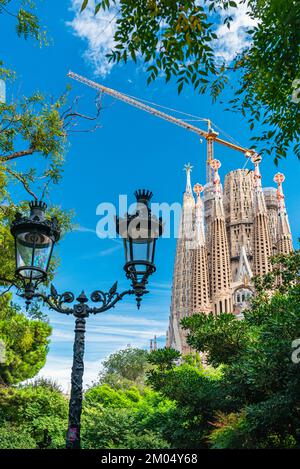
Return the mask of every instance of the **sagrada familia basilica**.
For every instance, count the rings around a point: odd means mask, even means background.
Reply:
[[[196,197],[194,197],[191,184],[191,165],[186,165],[186,189],[184,193],[180,231],[177,243],[173,279],[172,296],[166,345],[186,354],[190,349],[186,342],[185,332],[180,326],[181,319],[196,313],[212,313],[233,312],[238,318],[243,318],[243,310],[248,307],[250,298],[255,294],[252,276],[265,274],[271,271],[270,256],[277,253],[289,253],[293,249],[291,232],[284,200],[282,185],[285,178],[283,174],[277,173],[274,178],[278,188],[263,188],[260,167],[261,158],[256,153],[251,159],[255,169],[238,169],[230,172],[226,175],[223,189],[219,174],[220,162],[215,159],[210,162],[213,173],[213,181],[203,186],[196,184],[193,188]]]

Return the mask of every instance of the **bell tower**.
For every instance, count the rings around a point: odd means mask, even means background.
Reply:
[[[211,165],[214,172],[214,177],[213,181],[214,187],[214,195],[212,216],[211,229],[211,286],[213,310],[215,314],[232,311],[232,302],[231,287],[232,277],[230,263],[228,242],[225,221],[225,216],[223,204],[223,197],[219,173],[219,169],[221,166],[220,160],[212,160]]]
[[[277,184],[277,192],[278,214],[277,242],[277,254],[289,254],[293,249],[291,231],[288,219],[288,217],[285,205],[285,198],[282,185],[285,180],[285,176],[281,173],[277,173],[274,178],[274,180]]]
[[[255,167],[254,172],[254,211],[253,234],[253,267],[254,275],[258,275],[262,276],[271,271],[270,257],[272,254],[269,229],[268,224],[268,215],[263,192],[262,187],[260,170],[259,165],[262,159],[258,153],[252,156],[251,160]]]

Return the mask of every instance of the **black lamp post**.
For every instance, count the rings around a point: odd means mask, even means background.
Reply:
[[[80,448],[80,423],[82,407],[82,387],[84,367],[84,350],[86,318],[91,314],[96,314],[104,312],[112,308],[126,295],[135,295],[139,309],[142,297],[147,292],[146,287],[149,277],[156,269],[154,263],[155,246],[157,238],[162,235],[162,220],[152,215],[149,205],[152,193],[144,190],[137,190],[135,194],[137,201],[137,208],[135,214],[127,214],[124,218],[116,220],[117,230],[124,242],[126,262],[124,268],[127,278],[131,280],[131,288],[121,293],[117,293],[117,281],[107,293],[96,289],[90,296],[91,301],[100,305],[96,306],[88,305],[88,299],[83,290],[76,300],[75,304],[71,305],[75,300],[74,294],[70,292],[59,294],[52,284],[49,296],[36,290],[39,285],[47,280],[48,270],[55,242],[60,239],[60,232],[56,218],[46,219],[46,204],[42,202],[30,202],[30,216],[17,215],[11,226],[11,232],[15,239],[16,263],[16,277],[22,282],[23,288],[21,295],[25,299],[28,306],[33,299],[40,298],[52,309],[60,313],[75,316],[75,334],[73,352],[73,362],[71,378],[71,393],[69,407],[69,419],[66,443],[66,447],[71,449]]]

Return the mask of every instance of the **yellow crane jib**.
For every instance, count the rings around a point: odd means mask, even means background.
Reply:
[[[202,119],[207,122],[208,127],[208,131],[205,131],[187,122],[172,116],[164,112],[152,107],[137,99],[115,90],[102,85],[85,77],[70,71],[67,76],[87,86],[102,92],[117,99],[160,118],[192,132],[206,139],[207,143],[207,182],[211,182],[211,169],[210,162],[214,159],[213,150],[213,143],[216,142],[222,145],[244,154],[248,158],[252,157],[256,152],[252,149],[245,148],[234,143],[224,140],[219,137],[219,133],[212,129],[210,119]]]

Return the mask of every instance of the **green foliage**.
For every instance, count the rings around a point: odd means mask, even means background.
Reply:
[[[224,86],[225,75],[220,73],[220,69],[216,66],[213,54],[212,41],[217,38],[212,24],[208,19],[204,6],[194,1],[186,1],[182,2],[166,0],[159,1],[153,0],[136,0],[132,1],[122,1],[120,5],[120,16],[117,21],[117,30],[115,34],[116,45],[108,59],[115,62],[127,61],[128,57],[135,61],[139,55],[148,66],[148,83],[152,82],[163,72],[167,83],[172,76],[176,78],[179,93],[182,91],[184,84],[192,84],[194,88],[204,92],[209,82],[208,78],[211,74],[215,75],[220,87]],[[112,2],[100,2],[98,9],[107,9]]]
[[[65,104],[66,96],[64,95],[53,104],[49,104],[41,94],[38,93],[29,98],[24,98],[20,101],[12,104],[0,103],[0,159],[2,162],[2,168],[13,178],[22,183],[26,190],[35,179],[36,175],[36,169],[31,169],[24,173],[17,173],[14,167],[7,164],[20,158],[38,153],[49,160],[47,168],[42,175],[43,180],[48,179],[55,183],[59,181],[62,172],[63,156],[65,150],[67,133],[64,127],[64,122],[59,111],[61,107]]]
[[[246,338],[247,332],[247,328],[244,321],[237,321],[233,314],[224,314],[216,316],[212,313],[208,315],[200,314],[196,314],[189,318],[182,319],[182,327],[188,329],[191,335],[188,341],[189,345],[199,351],[204,352],[208,349],[210,350],[209,357],[210,365],[217,366],[222,363],[229,363],[237,358],[243,348]]]
[[[169,413],[173,406],[172,402],[163,398],[158,394],[148,388],[141,390],[133,386],[129,389],[114,389],[106,384],[90,388],[85,394],[82,423],[83,448],[143,448],[147,449],[156,448],[167,448],[168,444],[163,437],[163,431],[162,427],[167,424]]]
[[[272,259],[275,267],[272,273],[261,279],[256,279],[258,294],[253,301],[251,310],[245,312],[243,322],[224,314],[217,317],[203,316],[201,320],[197,316],[185,319],[184,326],[189,332],[188,342],[195,348],[206,352],[207,361],[216,365],[225,364],[222,379],[219,384],[219,391],[224,397],[222,404],[216,406],[215,424],[216,428],[209,437],[214,447],[264,448],[273,447],[294,447],[300,444],[300,411],[299,388],[300,384],[299,365],[292,361],[292,342],[300,337],[300,284],[299,279],[300,251],[285,256],[280,256]],[[282,283],[278,284],[280,278]]]
[[[93,386],[85,393],[84,400],[82,434],[84,448],[118,448],[137,449],[168,448],[169,444],[164,436],[171,432],[172,421],[169,416],[173,411],[173,403],[144,385],[145,373],[151,368],[147,359],[149,355],[147,351],[135,348],[128,347],[111,355],[103,364],[104,368],[100,374],[100,383]]]
[[[17,35],[25,39],[32,38],[37,41],[41,44],[47,44],[45,31],[41,28],[39,20],[36,14],[36,10],[35,3],[32,1],[22,0],[18,1],[12,0],[0,0],[0,14],[6,15],[8,17],[13,19],[15,23],[15,27]]]
[[[230,102],[230,109],[238,110],[249,119],[249,125],[252,130],[256,124],[261,124],[266,128],[262,133],[253,137],[254,145],[258,145],[260,153],[272,154],[276,163],[287,154],[288,149],[292,147],[295,154],[300,158],[300,143],[299,138],[300,110],[299,104],[292,102],[294,80],[299,80],[300,52],[300,11],[293,0],[242,0],[238,2],[222,0],[205,0],[201,2],[194,0],[121,0],[117,6],[115,0],[101,0],[96,4],[95,13],[111,8],[118,16],[117,27],[114,38],[116,44],[108,57],[112,62],[127,62],[129,57],[135,61],[139,58],[147,65],[148,83],[164,76],[167,83],[172,78],[176,80],[179,94],[185,85],[190,85],[201,94],[209,90],[215,101],[227,84],[232,73],[236,73],[239,81],[234,97]],[[247,4],[247,14],[257,22],[257,26],[246,32],[249,40],[241,54],[236,56],[230,65],[222,61],[216,51],[217,29],[225,13],[224,23],[230,29],[233,18],[228,12],[229,7],[236,8],[245,3]],[[87,7],[89,1],[85,0],[82,5],[82,11]]]
[[[14,384],[29,378],[33,378],[45,364],[51,330],[51,326],[43,321],[27,319],[25,315],[19,311],[17,306],[11,304],[11,295],[7,294],[4,296],[0,296],[0,338],[5,346],[5,359],[3,363],[0,363],[0,384]]]
[[[112,408],[130,408],[138,403],[141,397],[137,388],[133,388],[122,390],[123,389],[116,390],[112,388],[107,384],[100,386],[95,386],[89,389],[85,394],[85,404],[91,406],[100,404],[106,407],[106,405]]]
[[[82,417],[82,448],[87,449],[102,449],[119,448],[126,445],[127,436],[132,431],[134,419],[132,413],[125,409],[104,408],[101,412],[94,409],[85,411]]]
[[[103,369],[99,375],[100,383],[106,383],[115,387],[127,385],[131,386],[133,384],[143,383],[145,375],[145,372],[149,367],[147,359],[148,355],[148,351],[136,348],[128,347],[112,354],[107,360],[103,362]]]
[[[34,439],[28,435],[27,429],[17,426],[15,426],[7,422],[3,422],[5,423],[1,423],[0,432],[0,449],[36,449],[36,443]]]
[[[1,427],[10,424],[16,429],[20,429],[21,436],[27,431],[28,439],[28,444],[31,445],[34,440],[37,448],[59,448],[64,446],[65,437],[65,433],[67,426],[67,418],[68,402],[61,392],[42,382],[22,387],[18,389],[12,388],[0,387],[0,419]],[[8,448],[12,448],[13,442],[7,441]]]
[[[295,154],[300,160],[300,141],[299,137],[300,117],[300,105],[292,101],[293,81],[299,79],[300,57],[300,12],[293,0],[266,0],[258,2],[249,0],[250,15],[258,21],[258,26],[251,31],[252,45],[236,60],[236,65],[240,72],[240,87],[236,97],[236,101],[232,103],[232,107],[239,110],[244,114],[250,115],[249,122],[252,129],[257,125],[263,125],[264,129],[262,133],[253,137],[253,141],[258,145],[262,154],[275,155],[275,161],[277,165],[280,158],[286,157],[288,149],[291,145]]]
[[[209,367],[205,368],[201,363],[186,363],[191,360],[184,360],[179,366],[174,363],[172,367],[164,368],[160,367],[156,369],[151,370],[148,375],[148,382],[156,391],[161,393],[166,398],[174,400],[176,404],[170,416],[170,423],[169,427],[165,429],[165,435],[173,448],[206,448],[208,445],[207,439],[210,428],[210,423],[214,416],[216,402],[222,399],[219,388],[219,381],[222,376],[221,369],[217,370]],[[165,352],[166,358],[168,362],[168,357],[172,349],[160,350],[161,358]]]
[[[156,365],[158,366],[160,370],[170,369],[179,359],[180,357],[180,352],[177,351],[173,349],[159,349],[155,351],[154,351],[150,354],[148,359],[150,364]]]
[[[11,70],[7,69],[4,64],[3,61],[0,60],[0,79],[3,80],[13,80],[15,77],[15,73]]]
[[[135,435],[131,433],[127,437],[126,445],[126,449],[168,449],[169,447],[167,441],[163,439],[156,433],[152,431],[145,430],[142,434]],[[120,445],[120,450],[122,447]]]

